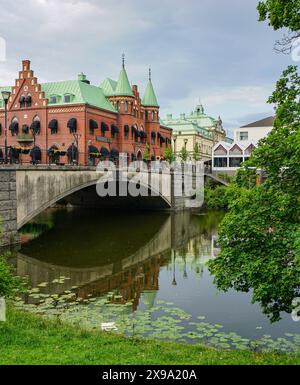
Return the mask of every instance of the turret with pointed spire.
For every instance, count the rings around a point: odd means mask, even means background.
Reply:
[[[148,84],[146,88],[145,94],[142,103],[142,105],[146,107],[159,107],[157,100],[152,83],[151,74],[151,68],[149,68],[149,79]]]
[[[120,73],[115,91],[115,96],[128,96],[132,97],[134,96],[128,79],[127,73],[125,69],[125,56],[123,53],[122,58],[122,68]]]

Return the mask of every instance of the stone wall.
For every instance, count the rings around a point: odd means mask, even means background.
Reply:
[[[17,209],[16,186],[16,170],[2,169],[0,171],[0,216],[2,233],[2,237],[1,242],[4,246],[9,244],[18,243],[17,224]]]

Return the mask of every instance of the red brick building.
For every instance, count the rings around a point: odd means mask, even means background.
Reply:
[[[104,80],[100,86],[92,86],[85,75],[81,73],[76,80],[40,84],[31,69],[29,60],[24,60],[18,78],[13,87],[0,87],[0,155],[0,160],[5,157],[5,124],[4,101],[1,96],[1,92],[6,90],[11,92],[8,104],[8,129],[7,136],[9,161],[18,162],[63,163],[96,164],[99,159],[117,159],[120,152],[126,152],[129,161],[146,158],[150,160],[162,158],[167,147],[171,146],[171,129],[161,126],[159,116],[159,107],[152,84],[150,72],[148,85],[142,100],[136,85],[130,86],[123,61],[121,72],[117,81],[108,78]]]

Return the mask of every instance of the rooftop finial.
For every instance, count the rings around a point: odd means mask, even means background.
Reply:
[[[149,69],[149,81],[151,81],[152,74],[151,71],[151,66]]]
[[[123,52],[122,57],[122,67],[125,68],[125,55]]]

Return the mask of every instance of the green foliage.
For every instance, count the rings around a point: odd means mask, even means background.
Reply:
[[[243,291],[253,291],[253,300],[260,303],[264,312],[273,321],[280,319],[280,311],[292,312],[292,299],[299,296],[300,288],[300,249],[299,245],[300,225],[300,164],[300,80],[295,67],[289,67],[278,82],[275,91],[269,101],[276,104],[276,116],[274,128],[267,137],[263,139],[246,166],[251,168],[240,170],[234,184],[230,187],[229,210],[222,221],[219,231],[219,241],[221,248],[220,256],[210,263],[210,270],[215,276],[215,282],[220,289],[227,290],[231,288]],[[261,186],[255,186],[255,172],[252,168],[265,170],[267,175],[267,181]]]
[[[0,326],[0,364],[93,364],[97,365],[104,364],[110,365],[117,364],[157,364],[162,365],[173,364],[196,364],[200,365],[225,364],[300,364],[300,357],[296,354],[288,354],[268,353],[260,354],[247,351],[228,351],[212,349],[199,345],[191,345],[148,340],[137,338],[126,338],[109,333],[83,330],[81,327],[65,325],[58,321],[49,321],[44,318],[21,312],[8,308],[8,321]],[[232,335],[233,338],[239,342],[238,336]],[[226,339],[220,335],[220,341]],[[221,325],[215,325],[215,329]],[[190,338],[194,338],[191,333]]]
[[[6,261],[5,258],[0,256],[0,297],[7,297],[5,298],[13,297],[15,296],[17,291],[21,289],[21,285],[19,279],[13,275],[13,271]]]
[[[188,152],[186,148],[186,146],[183,146],[179,154],[180,159],[184,162],[188,159]]]
[[[228,188],[225,186],[206,186],[205,189],[205,203],[207,208],[213,210],[223,209],[227,209],[228,205]]]
[[[149,160],[150,152],[150,147],[148,143],[146,143],[145,149],[144,153],[143,158],[145,161]]]
[[[194,147],[193,158],[195,161],[199,161],[201,159],[201,155],[200,148],[198,143],[196,143]]]
[[[170,163],[174,162],[175,160],[175,156],[171,147],[170,147],[166,148],[166,149],[164,153],[164,156],[167,162]]]
[[[260,1],[257,7],[259,14],[259,20],[262,21],[268,20],[270,25],[276,30],[283,28],[287,28],[291,31],[298,31],[300,28],[300,15],[299,11],[300,7],[300,0],[266,0],[264,1]]]

